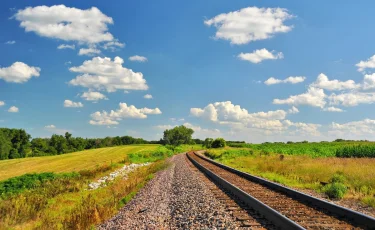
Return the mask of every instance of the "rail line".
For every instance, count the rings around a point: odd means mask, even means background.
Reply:
[[[375,229],[375,218],[363,214],[322,200],[297,191],[246,173],[237,170],[214,161],[194,152],[189,152],[187,155],[188,159],[200,170],[219,186],[228,191],[248,206],[256,210],[276,226],[282,229]]]

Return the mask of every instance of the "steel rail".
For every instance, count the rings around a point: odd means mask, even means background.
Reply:
[[[328,211],[333,214],[343,218],[350,222],[362,227],[365,229],[375,229],[375,218],[353,210],[337,205],[315,197],[309,195],[281,185],[275,183],[253,175],[238,170],[222,164],[215,161],[195,152],[194,153],[196,156],[217,166],[253,182],[260,184],[267,187],[272,190],[280,192],[305,204],[309,206],[317,207]]]
[[[219,176],[214,173],[200,164],[189,156],[189,154],[186,154],[189,160],[200,170],[218,184],[238,198],[247,205],[252,208],[256,210],[265,217],[276,225],[282,229],[297,229],[299,230],[304,228],[286,217],[278,212],[267,205],[263,203],[258,200],[231,183]]]

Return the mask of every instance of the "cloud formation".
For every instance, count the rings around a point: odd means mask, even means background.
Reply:
[[[84,92],[81,96],[81,98],[83,98],[88,101],[92,101],[105,100],[108,98],[103,94],[99,92],[96,92],[90,91],[88,92]]]
[[[261,62],[264,60],[268,60],[283,59],[283,57],[284,57],[282,52],[276,53],[275,51],[271,51],[271,52],[264,48],[262,49],[253,51],[252,53],[240,53],[237,57],[242,60],[251,62],[256,64]]]
[[[6,82],[17,83],[22,83],[26,82],[34,76],[35,77],[39,77],[41,69],[38,67],[29,66],[26,64],[22,62],[16,62],[11,65],[12,66],[1,68],[0,69],[0,79],[2,79],[6,81]]]
[[[310,106],[323,108],[325,106],[326,102],[325,100],[326,96],[323,89],[321,89],[313,87],[309,87],[306,93],[301,94],[297,95],[293,95],[286,99],[275,99],[273,100],[273,104],[285,104],[297,106],[300,105],[308,105]]]
[[[358,71],[363,71],[368,68],[372,68],[371,69],[375,68],[375,55],[374,55],[365,61],[361,61],[355,65],[358,67]]]
[[[19,108],[18,108],[15,106],[11,106],[8,110],[8,112],[14,113],[18,113],[19,112]]]
[[[150,94],[147,94],[143,96],[145,97],[143,98],[148,99],[152,99],[154,97]]]
[[[213,26],[217,28],[215,36],[216,39],[220,39],[229,40],[231,44],[241,45],[242,44],[246,44],[252,41],[267,39],[272,37],[276,34],[289,32],[292,28],[292,26],[288,26],[284,24],[284,21],[293,17],[286,9],[280,8],[268,8],[248,7],[236,11],[220,14],[203,22],[208,26]]]
[[[141,72],[135,72],[122,66],[123,62],[123,59],[119,57],[115,57],[113,61],[107,57],[103,58],[99,57],[95,57],[91,60],[86,60],[81,66],[75,67],[71,67],[69,70],[73,72],[83,73],[68,83],[72,85],[84,87],[93,90],[104,90],[108,92],[115,92],[118,90],[147,90],[148,86]]]
[[[74,50],[75,49],[75,45],[74,44],[72,45],[65,44],[61,44],[56,48],[59,49],[73,49]]]
[[[101,111],[98,111],[90,115],[92,119],[88,122],[93,125],[114,125],[119,124],[119,120],[120,121],[127,118],[140,119],[146,119],[148,114],[149,115],[157,115],[162,113],[160,109],[159,108],[151,109],[147,108],[147,107],[139,109],[137,108],[133,105],[128,106],[126,103],[119,103],[119,109],[115,110],[111,110],[110,112],[105,111],[99,112]]]
[[[272,77],[268,79],[264,82],[264,84],[269,85],[271,85],[283,83],[288,83],[295,84],[300,83],[305,81],[306,77],[300,76],[294,76],[296,77],[291,76],[283,80],[274,78]]]
[[[82,56],[83,55],[92,56],[96,54],[100,54],[102,52],[98,49],[94,48],[81,48],[79,51],[78,55]]]
[[[74,102],[70,100],[65,100],[64,103],[64,107],[76,108],[83,107],[83,104],[80,102]]]
[[[147,58],[143,56],[136,55],[134,56],[129,57],[129,60],[132,61],[141,62],[145,62],[149,60]]]

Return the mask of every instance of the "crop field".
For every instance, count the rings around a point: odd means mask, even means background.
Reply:
[[[328,146],[327,154],[316,155],[316,151],[309,155],[308,150],[312,150],[312,146],[319,146],[319,144],[301,144],[286,145],[276,144],[273,147],[272,144],[264,145],[249,145],[249,148],[237,148],[229,147],[221,149],[211,149],[205,154],[209,157],[227,165],[252,174],[289,186],[297,188],[310,189],[327,193],[321,182],[327,183],[333,180],[332,178],[341,177],[340,181],[347,189],[342,196],[345,198],[355,198],[371,206],[375,206],[375,198],[374,200],[375,189],[375,158],[345,158],[335,157],[336,154],[328,153],[341,148],[340,144],[334,143],[332,145],[326,144],[322,144],[321,150],[324,146]],[[302,153],[294,152],[301,148],[306,151]],[[348,147],[347,143],[341,143],[341,145]],[[283,150],[280,146],[287,146]]]
[[[152,152],[158,149],[159,145],[130,145],[128,146],[123,146],[103,148],[88,150],[67,154],[52,156],[50,156],[5,160],[0,161],[0,181],[9,178],[22,175],[28,173],[37,172],[35,173],[46,172],[58,172],[56,173],[78,171],[85,169],[92,169],[99,165],[116,163],[126,158],[129,153],[146,152]]]
[[[290,155],[308,155],[312,157],[334,157],[332,156],[341,157],[375,157],[375,142],[357,141],[342,141],[340,142],[322,142],[314,143],[316,142],[307,143],[302,142],[290,143],[270,143],[256,144],[234,143],[229,144],[231,147],[244,148],[248,148],[260,151],[266,154],[269,153],[285,154]]]

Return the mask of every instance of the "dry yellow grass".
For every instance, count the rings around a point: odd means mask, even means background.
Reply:
[[[103,148],[89,150],[61,155],[40,157],[5,160],[0,161],[0,181],[13,177],[22,175],[27,173],[54,172],[58,173],[63,172],[67,172],[78,171],[84,169],[91,169],[99,165],[114,163],[116,163],[124,159],[128,153],[135,153],[141,151],[153,151],[160,145],[129,145],[127,146],[122,146]]]

